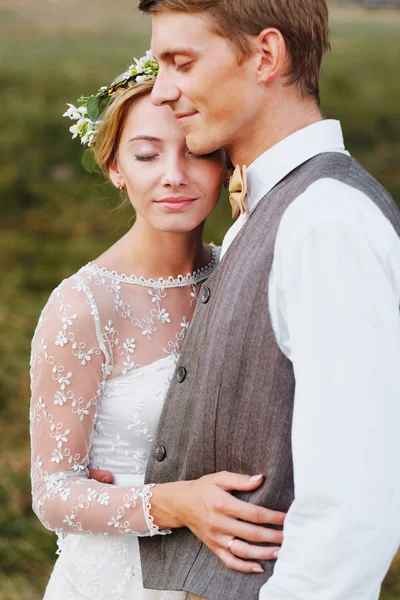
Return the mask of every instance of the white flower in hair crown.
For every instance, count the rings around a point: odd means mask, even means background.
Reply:
[[[134,63],[129,66],[127,70],[108,86],[102,86],[95,95],[87,96],[83,96],[78,99],[80,106],[77,107],[72,104],[67,103],[68,109],[63,116],[77,122],[69,128],[73,138],[80,137],[82,145],[87,146],[87,150],[82,159],[82,164],[87,171],[92,172],[96,170],[94,162],[93,154],[91,150],[95,143],[95,138],[99,125],[102,121],[101,116],[109,104],[116,93],[120,93],[137,83],[142,83],[156,78],[158,73],[159,65],[153,56],[151,51],[147,51],[145,56],[139,59],[134,58]]]

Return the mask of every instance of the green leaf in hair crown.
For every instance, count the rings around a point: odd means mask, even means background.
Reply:
[[[77,122],[68,129],[72,135],[73,139],[79,137],[82,145],[86,146],[89,149],[93,148],[98,127],[101,123],[101,117],[114,95],[130,87],[135,83],[142,83],[156,78],[158,73],[159,66],[157,62],[149,50],[145,56],[139,59],[134,58],[134,63],[114,81],[108,86],[102,86],[95,95],[87,96],[83,96],[78,99],[80,107],[67,103],[68,109],[63,116]],[[91,150],[92,159],[86,151],[82,161],[82,165],[88,171],[92,173],[96,171],[93,162],[94,158]]]
[[[87,148],[83,153],[81,161],[81,165],[87,172],[91,174],[95,173],[100,174],[101,170],[98,165],[95,158],[92,148]]]

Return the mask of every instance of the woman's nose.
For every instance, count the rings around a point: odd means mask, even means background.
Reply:
[[[184,163],[185,162],[177,158],[175,158],[168,161],[162,179],[162,184],[165,186],[176,188],[186,185],[188,182],[188,178],[185,167]]]

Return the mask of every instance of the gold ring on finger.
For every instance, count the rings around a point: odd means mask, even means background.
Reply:
[[[227,547],[228,551],[230,551],[233,555],[232,548],[231,550],[233,542],[237,539],[235,538],[233,538],[229,543]]]

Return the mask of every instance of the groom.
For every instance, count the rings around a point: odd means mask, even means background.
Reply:
[[[221,265],[204,286],[166,403],[147,474],[148,482],[191,479],[220,470],[247,473],[264,472],[264,486],[243,499],[288,513],[283,544],[277,563],[264,563],[265,574],[245,575],[226,568],[188,529],[177,530],[170,536],[140,540],[146,588],[186,590],[210,600],[375,600],[400,540],[399,433],[400,411],[400,216],[389,194],[345,151],[339,122],[321,119],[318,83],[322,55],[329,48],[326,0],[141,0],[140,8],[153,16],[152,49],[161,66],[152,97],[156,105],[170,105],[185,133],[190,151],[203,155],[225,146],[234,165],[248,165],[248,213],[242,215],[225,238]],[[229,549],[235,555],[235,541]]]
[[[141,541],[144,582],[148,588],[186,590],[212,600],[374,600],[400,541],[399,433],[400,409],[400,216],[389,194],[345,151],[339,122],[322,120],[319,104],[318,78],[322,55],[329,48],[326,0],[141,0],[140,9],[153,13],[153,51],[161,66],[152,97],[155,105],[170,104],[186,135],[190,151],[203,155],[225,146],[234,165],[248,165],[248,214],[243,214],[225,238],[221,265],[204,287],[175,378],[167,398],[147,476],[148,481],[190,480],[215,471],[264,472],[264,486],[246,500],[289,513],[284,528],[284,542],[276,565],[264,563],[265,574],[244,575],[227,569],[187,528],[166,537]]]
[[[318,77],[322,56],[329,46],[326,0],[141,0],[140,9],[153,15],[153,52],[161,64],[153,95],[155,105],[170,105],[185,133],[190,151],[203,155],[225,146],[234,165],[248,166],[248,197],[242,180],[241,215],[224,240],[222,263],[203,288],[194,319],[166,402],[146,480],[162,482],[194,478],[220,470],[265,474],[264,484],[251,495],[238,494],[242,499],[287,513],[282,550],[276,564],[265,562],[263,574],[246,575],[229,569],[187,529],[176,530],[172,535],[140,540],[144,582],[147,588],[185,590],[211,600],[377,600],[381,584],[400,541],[399,431],[400,411],[400,216],[389,194],[345,151],[339,122],[323,120],[319,107]],[[228,547],[233,556],[239,547],[232,539]]]

